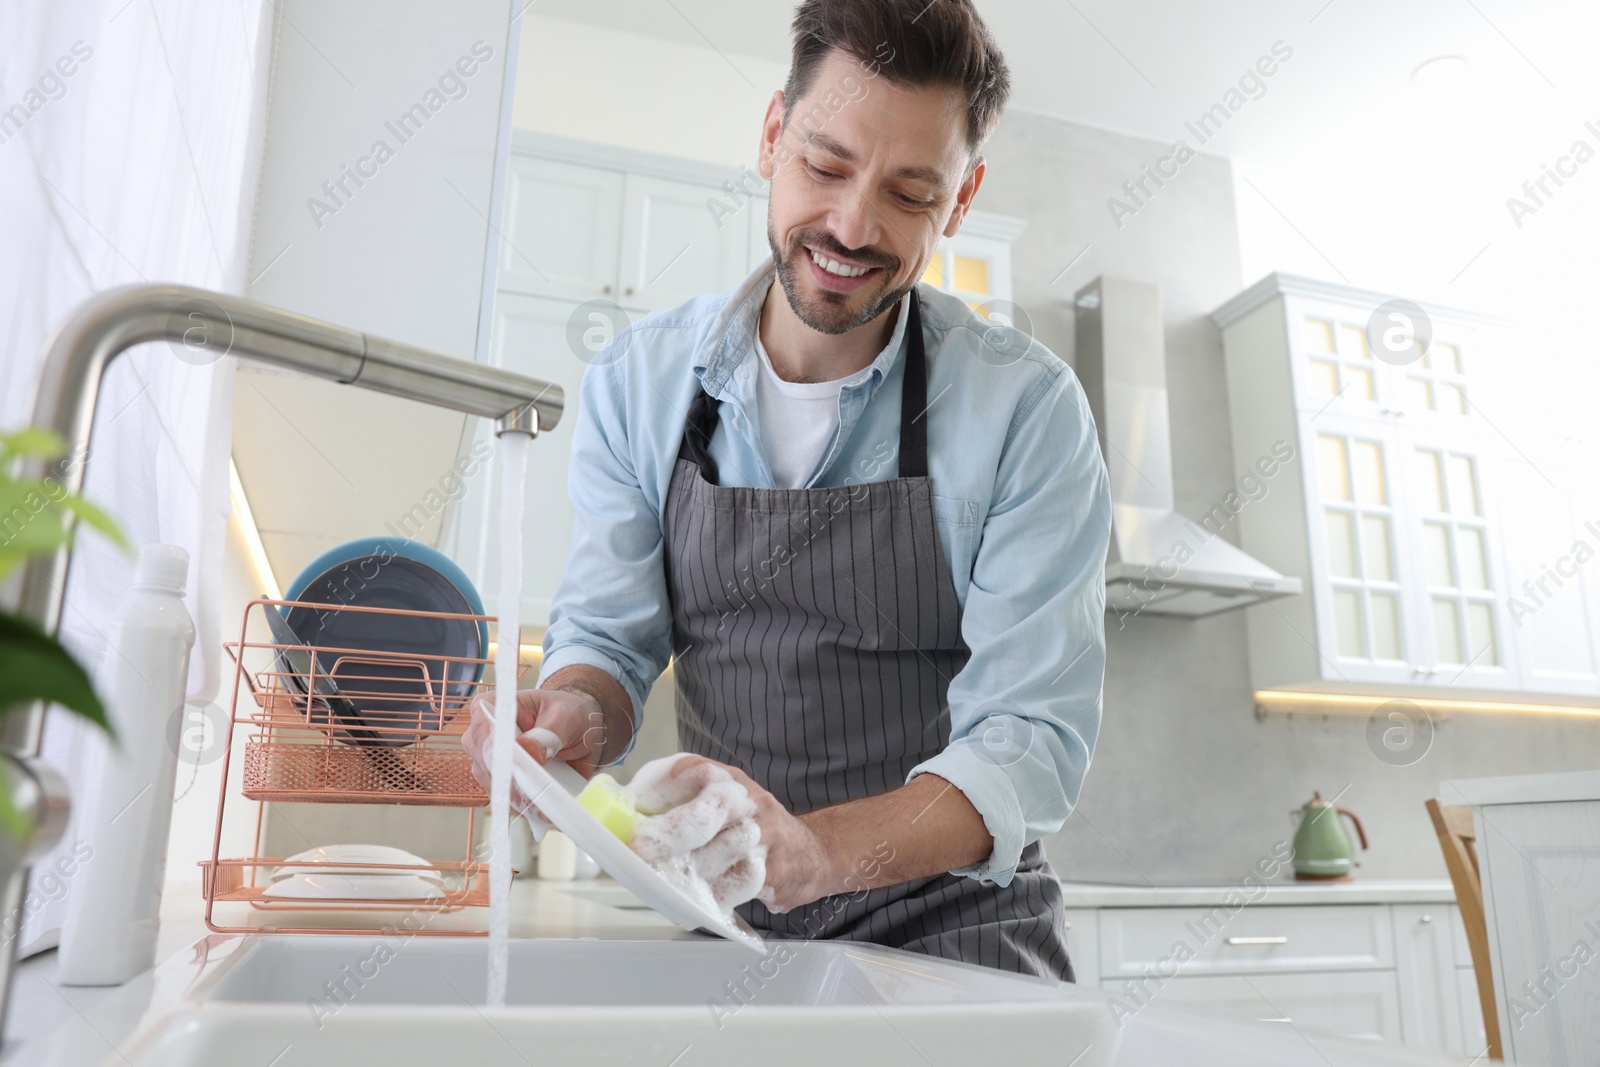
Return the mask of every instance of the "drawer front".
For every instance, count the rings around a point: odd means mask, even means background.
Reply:
[[[1401,1038],[1396,981],[1393,972],[1375,971],[1319,974],[1295,974],[1181,977],[1166,982],[1152,992],[1151,1002],[1158,1005],[1189,1005],[1232,1018],[1276,1023],[1307,1032],[1395,1041]]]
[[[1380,905],[1281,906],[1258,905],[1237,908],[1118,908],[1101,910],[1101,969],[1104,978],[1154,974],[1162,979],[1196,975],[1332,970],[1385,969],[1394,967],[1394,949],[1387,907]]]

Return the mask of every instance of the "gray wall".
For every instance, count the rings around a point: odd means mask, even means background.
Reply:
[[[1543,717],[1452,717],[1439,726],[1427,755],[1408,767],[1380,761],[1368,745],[1364,717],[1256,719],[1251,694],[1243,613],[1236,612],[1194,621],[1109,616],[1104,728],[1076,813],[1046,847],[1060,875],[1075,880],[1165,884],[1238,882],[1293,829],[1289,814],[1318,790],[1360,814],[1372,839],[1358,877],[1444,877],[1443,861],[1422,803],[1444,779],[1593,767],[1600,763],[1600,721]],[[1177,505],[1193,516],[1219,502],[1235,483],[1220,338],[1207,315],[1254,278],[1242,279],[1228,160],[1197,155],[1118,230],[1105,201],[1168,148],[1159,144],[1024,113],[1008,113],[986,150],[989,166],[978,207],[1030,220],[1014,251],[1014,299],[1030,314],[1039,338],[1070,363],[1073,359],[1072,292],[1103,272],[1156,283],[1163,289]],[[1063,277],[1059,273],[1087,244],[1088,250]]]

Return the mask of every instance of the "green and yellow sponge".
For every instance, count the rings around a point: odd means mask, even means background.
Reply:
[[[596,773],[576,796],[578,803],[625,844],[631,842],[638,813],[633,797],[610,774]]]

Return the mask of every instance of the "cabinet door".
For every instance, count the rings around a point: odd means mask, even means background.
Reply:
[[[1597,581],[1600,577],[1600,504],[1591,478],[1581,468],[1546,459],[1517,456],[1506,456],[1489,469],[1489,479],[1498,507],[1504,541],[1508,630],[1517,647],[1522,687],[1531,692],[1587,696],[1600,695],[1600,664],[1597,660]]]
[[[709,186],[630,174],[626,179],[620,302],[628,306],[654,310],[672,306],[697,295],[722,292],[736,285],[745,277],[749,246],[749,217],[755,213],[747,203],[738,217],[730,218],[712,210],[712,202],[720,197],[719,190]]]
[[[1480,998],[1474,970],[1470,967],[1455,969],[1458,1002],[1461,1010],[1461,1048],[1466,1056],[1475,1061],[1487,1052],[1487,1038]]]
[[[617,279],[624,178],[621,172],[523,156],[511,157],[503,238],[499,243],[498,288],[526,294],[564,298],[582,301],[612,296]]]
[[[1011,245],[1009,241],[958,233],[955,237],[942,239],[920,281],[933,287],[960,297],[972,306],[1002,313],[1007,320],[1014,319],[1015,309],[995,306],[997,302],[1010,300],[1012,291],[1011,272]],[[1008,320],[1007,325],[1022,325]]]
[[[1442,688],[1516,689],[1519,685],[1515,647],[1505,606],[1506,584],[1497,518],[1505,513],[1504,502],[1492,498],[1488,454],[1469,436],[1450,437],[1434,429],[1410,429],[1395,438],[1406,473],[1403,542],[1412,553],[1412,617],[1418,621],[1415,658],[1421,684]]]
[[[1372,971],[1236,976],[1180,977],[1165,982],[1153,991],[1153,1002],[1197,1005],[1229,1018],[1278,1023],[1305,1031],[1382,1040],[1400,1040],[1401,1033],[1395,975],[1393,971]],[[1105,988],[1116,994],[1118,984],[1108,981]]]
[[[1284,301],[1297,407],[1308,412],[1346,418],[1386,419],[1400,410],[1395,381],[1386,372],[1386,365],[1373,357],[1365,332],[1370,309],[1291,296]]]
[[[1596,958],[1596,916],[1600,916],[1600,799],[1562,802],[1484,804],[1474,806],[1480,866],[1503,1050],[1508,1062],[1556,1067],[1575,1067],[1600,1063],[1600,962]]]
[[[1335,681],[1409,683],[1419,680],[1415,668],[1419,655],[1414,596],[1406,592],[1416,581],[1414,554],[1406,550],[1403,455],[1391,425],[1326,416],[1302,423],[1302,453],[1313,468],[1306,474],[1308,543],[1312,567],[1311,581],[1324,676]]]
[[[573,515],[566,482],[582,377],[589,364],[569,347],[569,320],[578,308],[572,303],[501,292],[496,299],[491,352],[492,365],[558,383],[565,392],[565,414],[554,429],[540,434],[529,447],[524,520],[522,620],[525,626],[543,626],[547,623],[550,604],[567,560]],[[490,614],[497,613],[495,577],[499,574],[499,516],[500,474],[498,464],[467,489],[458,512],[455,544],[460,562],[479,586]],[[584,330],[610,332],[607,323],[587,323]]]
[[[1464,1051],[1453,946],[1451,942],[1453,905],[1395,905],[1391,909],[1396,949],[1396,975],[1399,987],[1403,1042],[1414,1047],[1460,1054]]]

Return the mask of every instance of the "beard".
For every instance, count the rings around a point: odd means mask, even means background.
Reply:
[[[890,280],[901,264],[897,257],[872,249],[848,250],[826,230],[808,228],[796,232],[790,250],[781,249],[769,223],[767,237],[779,280],[791,309],[806,326],[821,333],[832,335],[845,334],[874,320],[896,304],[917,283],[914,277],[901,287],[890,290]],[[806,246],[868,266],[879,268],[882,278],[877,293],[836,293],[821,289],[811,296],[803,291],[800,274],[805,269],[800,257],[810,256]],[[858,309],[852,310],[851,303],[858,300],[864,301]]]

